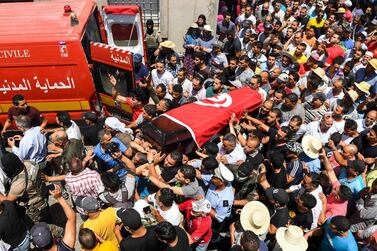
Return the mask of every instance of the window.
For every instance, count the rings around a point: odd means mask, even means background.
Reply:
[[[116,23],[111,25],[111,31],[113,36],[114,44],[117,46],[126,47],[124,46],[129,46],[133,47],[138,45],[138,38],[137,25],[131,24],[122,24]]]

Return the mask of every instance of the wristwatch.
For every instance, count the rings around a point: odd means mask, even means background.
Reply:
[[[148,164],[152,164],[153,162],[154,161],[148,160]]]

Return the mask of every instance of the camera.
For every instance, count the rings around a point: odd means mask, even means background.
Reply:
[[[120,151],[119,144],[115,142],[109,142],[111,143],[107,143],[104,148],[105,148],[105,152],[110,155],[113,153],[115,153]]]
[[[50,184],[45,187],[50,191],[54,191],[56,189],[54,184]]]
[[[146,215],[151,213],[151,209],[149,205],[143,208],[144,215],[145,213]]]

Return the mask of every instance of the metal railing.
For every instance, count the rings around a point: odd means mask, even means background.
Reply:
[[[143,21],[144,25],[147,19],[152,19],[156,28],[159,28],[160,22],[160,17],[159,0],[107,0],[109,6],[110,5],[116,5],[135,4],[140,5],[142,9]]]

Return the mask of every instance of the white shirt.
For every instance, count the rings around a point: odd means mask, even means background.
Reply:
[[[148,196],[148,201],[152,203],[153,203],[153,205],[158,211],[162,217],[163,218],[168,222],[175,226],[178,226],[183,218],[183,216],[180,211],[176,203],[174,201],[173,204],[168,210],[164,211],[160,208],[156,201],[155,196],[156,195],[155,193],[153,194]]]
[[[339,132],[341,135],[344,131],[345,120],[339,121],[339,122],[334,120],[333,125],[333,127],[337,130],[335,131]]]
[[[6,194],[5,186],[9,181],[9,179],[4,172],[2,168],[0,168],[0,193],[4,195]]]
[[[204,86],[204,84],[201,89],[198,91],[194,89],[192,89],[191,96],[195,97],[198,101],[205,99],[206,99],[206,90]]]
[[[221,141],[218,145],[219,150],[219,154],[224,156],[227,160],[229,164],[236,164],[237,161],[242,160],[244,161],[246,158],[246,156],[242,147],[240,144],[236,144],[236,146],[232,152],[228,153],[226,153],[222,143]]]
[[[151,73],[152,79],[153,84],[155,88],[160,84],[164,84],[167,88],[168,86],[168,85],[173,83],[174,78],[172,74],[166,70],[165,69],[164,73],[160,74],[157,73],[157,69],[153,69]]]
[[[333,94],[333,87],[327,87],[324,92],[326,96],[327,100],[326,102],[329,102],[330,108],[331,110],[334,109],[337,103],[337,100],[342,99],[343,99],[344,95],[343,90],[339,95],[335,96]]]
[[[74,139],[81,140],[81,134],[80,129],[75,122],[71,120],[70,122],[72,123],[70,127],[66,129],[65,133],[66,131],[68,138],[69,139]]]
[[[365,124],[365,119],[357,119],[356,122],[358,126],[357,130],[359,133],[367,129],[372,127],[372,126],[376,124],[374,122],[371,127],[367,127]]]
[[[252,25],[256,25],[256,19],[254,15],[250,15],[247,19],[245,16],[245,14],[240,14],[242,15],[238,16],[237,21],[240,25],[244,20],[249,20],[254,24]]]
[[[310,192],[310,194],[314,196],[316,199],[317,203],[315,207],[313,209],[312,207],[313,222],[311,228],[312,229],[316,228],[318,226],[318,222],[319,216],[322,210],[322,202],[319,196],[320,193],[322,193],[322,188],[320,184],[314,191]]]
[[[325,132],[321,132],[320,129],[320,121],[314,121],[308,124],[306,130],[307,128],[306,134],[311,135],[321,140],[322,143],[325,144],[327,143],[331,135],[332,134],[336,132],[338,132],[337,131],[334,126],[333,126]]]
[[[175,78],[173,81],[173,85],[179,84],[181,85],[183,89],[183,93],[188,92],[186,93],[191,94],[192,90],[192,82],[188,79],[187,78],[182,82],[184,83],[178,83],[178,78]]]

